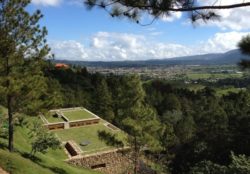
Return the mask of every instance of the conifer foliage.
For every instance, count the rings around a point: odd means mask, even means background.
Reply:
[[[36,11],[31,15],[26,9],[26,8],[30,2],[29,0],[0,0],[0,93],[4,98],[4,103],[8,110],[9,144],[9,151],[13,152],[13,139],[14,125],[13,118],[17,112],[30,113],[35,113],[37,108],[39,108],[43,104],[42,98],[46,90],[46,81],[43,75],[42,70],[44,64],[44,60],[48,55],[50,51],[45,38],[47,32],[46,28],[41,28],[38,23],[42,16],[41,11]]]
[[[90,9],[96,6],[99,7],[107,12],[113,17],[125,17],[133,20],[137,22],[137,23],[141,23],[141,17],[145,14],[150,14],[153,18],[152,22],[148,24],[151,24],[156,19],[160,18],[164,16],[168,16],[175,12],[190,12],[190,17],[193,22],[200,20],[207,21],[219,18],[220,16],[213,10],[217,10],[230,9],[250,6],[250,2],[245,2],[244,0],[237,2],[233,2],[230,4],[223,5],[217,0],[211,1],[211,4],[206,5],[205,0],[204,2],[195,0],[83,0],[87,8]]]

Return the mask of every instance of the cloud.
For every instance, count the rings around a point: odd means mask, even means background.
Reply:
[[[162,21],[167,22],[173,22],[173,21],[181,18],[182,17],[182,13],[180,12],[170,12],[170,14],[168,15],[163,15],[161,18]]]
[[[142,35],[131,34],[125,33],[120,33],[98,32],[90,38],[90,42],[89,45],[85,45],[79,42],[75,41],[54,41],[50,42],[50,47],[52,48],[52,52],[55,53],[57,59],[82,60],[99,60],[103,61],[136,60],[154,59],[169,58],[181,56],[195,55],[200,54],[215,53],[219,53],[228,51],[237,48],[237,44],[242,37],[248,33],[242,32],[231,32],[217,33],[209,39],[193,45],[186,45],[174,43],[155,42],[148,38]]]
[[[222,52],[229,51],[229,50],[236,49],[237,47],[238,42],[240,41],[242,37],[248,34],[247,32],[240,32],[232,31],[234,32],[217,33],[212,37],[205,42],[201,43],[199,50],[203,52],[204,53],[214,52],[214,53],[218,52]]]
[[[49,6],[57,6],[63,1],[61,0],[32,0],[32,3],[36,5]]]
[[[152,32],[150,33],[149,34],[149,35],[154,36],[158,36],[163,34],[163,32]]]
[[[71,40],[67,41],[50,41],[50,43],[49,44],[52,49],[52,53],[55,54],[56,58],[72,60],[83,60],[87,58],[88,57],[87,52],[87,51],[84,46],[81,43]]]
[[[231,9],[223,10],[216,10],[215,12],[221,16],[221,20],[217,21],[210,21],[209,23],[203,24],[205,23],[200,23],[201,25],[205,25],[216,26],[222,29],[223,30],[229,29],[238,31],[250,29],[250,23],[248,22],[248,18],[250,15],[250,7],[244,7],[240,8]],[[207,1],[202,0],[198,0],[198,4],[199,3],[202,5],[227,5],[244,2],[250,2],[250,0],[206,0]]]

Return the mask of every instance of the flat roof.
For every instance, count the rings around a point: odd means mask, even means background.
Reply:
[[[96,116],[88,111],[84,109],[80,109],[78,110],[70,110],[66,111],[68,110],[60,111],[62,112],[64,116],[66,116],[69,120],[70,121],[85,119],[96,118]]]
[[[60,117],[57,116],[56,112],[50,112],[46,115],[48,116],[45,116],[46,120],[50,123],[65,122],[65,120]]]
[[[101,123],[81,127],[77,127],[68,129],[58,130],[53,130],[62,142],[66,142],[70,140],[73,140],[81,150],[82,151],[82,155],[86,154],[90,154],[109,150],[116,149],[116,147],[107,145],[105,141],[101,140],[98,135],[98,131],[103,131],[108,132],[116,136],[118,140],[123,141],[125,144],[126,140],[126,134],[122,131],[118,129],[119,130],[115,130],[105,125],[110,123],[106,122],[102,122],[104,121],[100,122]],[[89,142],[87,146],[83,146],[79,145],[83,142]]]

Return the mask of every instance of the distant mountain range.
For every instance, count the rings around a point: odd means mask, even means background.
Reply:
[[[108,62],[100,61],[79,61],[59,60],[55,60],[55,62],[65,63],[68,64],[85,66],[90,67],[106,67],[110,68],[121,67],[142,67],[163,66],[184,65],[231,65],[239,63],[241,59],[249,59],[250,61],[250,56],[242,55],[239,50],[234,50],[224,53],[219,53],[200,55],[189,56],[172,58],[164,59],[138,60],[140,61],[112,61]]]

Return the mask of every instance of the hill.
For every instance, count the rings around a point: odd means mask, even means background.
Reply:
[[[242,59],[250,59],[250,57],[245,55],[242,55],[239,50],[233,50],[225,53],[207,54],[203,55],[199,55],[180,57],[164,59],[156,59],[137,61],[113,61],[109,62],[97,61],[80,61],[58,60],[53,60],[56,62],[64,63],[68,64],[85,66],[90,67],[106,67],[110,68],[121,67],[142,67],[159,66],[163,66],[184,65],[232,65],[236,64]]]
[[[11,171],[16,174],[56,174],[54,173],[61,174],[96,174],[100,173],[82,168],[75,167],[68,164],[64,161],[67,157],[63,149],[53,150],[49,150],[49,152],[45,154],[37,153],[36,158],[31,158],[28,154],[30,153],[31,149],[29,134],[29,129],[25,126],[21,127],[16,125],[15,130],[15,136],[14,134],[16,153],[9,153],[7,149],[7,140],[1,137],[0,138],[0,167],[7,171]],[[39,118],[28,118],[27,120],[28,124],[34,121],[34,120]]]

